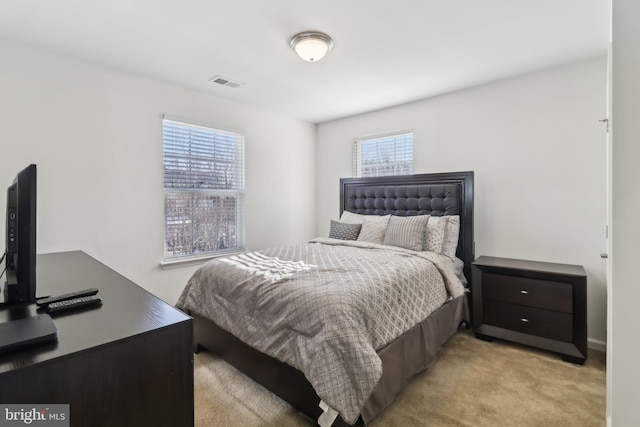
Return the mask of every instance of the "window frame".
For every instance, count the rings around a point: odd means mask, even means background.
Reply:
[[[413,129],[406,129],[387,133],[357,138],[353,140],[352,161],[352,172],[354,177],[386,176],[403,175],[408,175],[413,174],[414,164],[414,143],[415,139]],[[376,150],[380,150],[381,144],[388,140],[402,137],[405,141],[394,141],[392,145],[383,146],[383,148],[393,148],[394,152],[394,161],[392,162],[395,166],[391,165],[394,169],[400,167],[400,172],[387,173],[363,174],[363,145],[366,143],[376,143]],[[410,135],[410,148],[407,150],[406,146],[401,149],[406,157],[408,152],[410,153],[410,159],[398,159],[398,142],[406,143],[407,135]],[[371,166],[380,168],[382,163],[379,155],[377,158],[377,165]]]
[[[246,186],[245,167],[246,163],[245,148],[245,134],[241,131],[168,115],[162,115],[162,130],[163,206],[163,259],[160,264],[164,268],[185,264],[198,263],[213,258],[245,251],[245,206]],[[240,158],[234,166],[235,178],[239,180],[239,184],[235,181],[231,185],[239,188],[199,188],[195,186],[193,181],[199,178],[192,169],[192,164],[202,159],[202,155],[198,156],[189,156],[186,160],[189,164],[189,171],[185,174],[192,183],[181,186],[173,186],[167,187],[166,182],[168,178],[167,159],[167,151],[166,122],[172,123],[177,127],[181,126],[193,133],[196,128],[213,134],[210,149],[214,150],[216,135],[234,135],[234,155]],[[235,210],[236,218],[234,224],[236,245],[231,248],[194,252],[195,236],[192,231],[191,244],[191,253],[180,255],[169,255],[168,248],[169,219],[168,214],[168,196],[184,193],[192,194],[191,209],[195,206],[194,198],[206,202],[207,196],[214,198],[235,198],[235,208],[232,208],[231,213]],[[188,151],[192,150],[194,142],[189,135],[188,140]],[[193,220],[195,213],[191,210],[191,226],[196,227],[198,223]],[[222,204],[218,209],[229,209]],[[212,178],[209,185],[217,180]],[[173,154],[174,162],[177,155]],[[172,141],[178,147],[178,142]]]

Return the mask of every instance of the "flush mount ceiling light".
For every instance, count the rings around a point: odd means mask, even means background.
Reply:
[[[333,41],[328,35],[318,32],[303,32],[296,35],[291,39],[290,44],[291,48],[304,60],[310,62],[315,62],[323,58],[329,50],[331,50],[333,46]]]

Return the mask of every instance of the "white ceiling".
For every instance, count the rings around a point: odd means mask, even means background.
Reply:
[[[282,113],[315,123],[391,106],[538,70],[607,54],[610,0],[196,0],[0,0],[0,36],[126,71],[174,83],[218,96]],[[334,40],[334,48],[321,62],[309,63],[298,58],[288,45],[291,36],[305,30],[318,30],[328,33]],[[214,85],[208,81],[217,74],[244,84],[238,89]]]

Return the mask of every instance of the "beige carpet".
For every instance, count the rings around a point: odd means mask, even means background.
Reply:
[[[496,340],[492,344],[475,339],[469,331],[463,331],[454,336],[445,344],[436,363],[428,370],[416,376],[403,393],[372,423],[371,427],[389,426],[394,427],[416,426],[445,427],[555,426],[570,427],[605,426],[605,353],[590,351],[584,367],[562,361],[557,355]],[[297,412],[286,403],[212,354],[202,352],[195,357],[195,427],[233,426],[252,427],[264,427],[313,426],[312,422]]]

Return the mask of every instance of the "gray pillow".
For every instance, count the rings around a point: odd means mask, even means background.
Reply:
[[[416,251],[422,251],[426,234],[426,229],[429,219],[429,215],[420,215],[407,217],[393,216],[390,218],[383,242],[386,245],[390,245],[404,248]]]
[[[331,220],[331,223],[329,237],[331,238],[343,240],[357,240],[361,230],[363,224],[353,224],[347,223]]]

